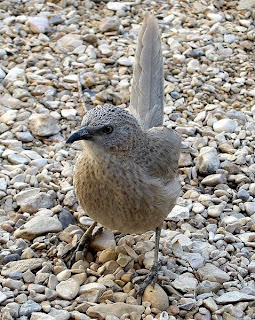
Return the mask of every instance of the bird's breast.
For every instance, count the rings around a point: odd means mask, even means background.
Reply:
[[[135,167],[127,162],[125,164],[117,162],[106,156],[101,160],[94,159],[84,154],[80,157],[75,166],[74,175],[74,188],[79,202],[87,215],[104,226],[112,230],[117,230],[124,233],[141,233],[149,230],[153,230],[163,222],[166,213],[156,209],[153,203],[153,198],[148,189],[143,187],[143,182],[136,172]]]

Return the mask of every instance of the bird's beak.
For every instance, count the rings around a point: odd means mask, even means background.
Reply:
[[[76,131],[67,139],[66,143],[73,143],[74,141],[83,140],[92,140],[93,136],[92,134],[88,132],[88,128],[89,127],[85,126]]]

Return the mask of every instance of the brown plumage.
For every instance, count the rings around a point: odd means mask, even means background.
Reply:
[[[89,110],[83,120],[83,126],[69,138],[68,142],[82,140],[83,146],[83,151],[76,163],[74,173],[74,187],[79,202],[87,215],[107,228],[125,233],[141,233],[158,228],[155,253],[155,263],[156,265],[160,228],[165,218],[172,209],[179,194],[180,188],[177,172],[181,143],[181,137],[173,130],[162,127],[163,121],[163,63],[160,38],[156,19],[152,15],[147,15],[138,37],[138,47],[135,67],[130,110],[133,116],[127,111],[117,107],[106,105]]]

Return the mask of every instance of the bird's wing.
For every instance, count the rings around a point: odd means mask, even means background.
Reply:
[[[150,142],[150,152],[149,156],[151,161],[147,161],[148,166],[148,170],[151,176],[161,178],[167,182],[177,178],[178,162],[180,156],[181,146],[181,137],[178,133],[171,129],[164,127],[159,128],[153,128],[147,131]]]
[[[157,20],[153,15],[147,13],[146,15],[138,36],[138,41],[133,76],[133,81],[131,90],[130,107],[130,111],[138,120],[141,126],[145,130],[154,127],[161,126],[163,123],[164,95],[163,59],[161,45],[161,40]]]

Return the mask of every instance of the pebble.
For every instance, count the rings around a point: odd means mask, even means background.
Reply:
[[[207,186],[215,186],[219,184],[223,184],[226,183],[226,176],[222,174],[213,174],[209,175],[202,180],[201,183],[206,185]]]
[[[63,299],[70,300],[74,299],[77,295],[79,293],[80,287],[79,282],[74,279],[70,278],[70,279],[63,281],[60,282],[56,287],[56,291],[59,297]]]
[[[198,273],[202,279],[203,280],[209,279],[208,276],[211,277],[213,277],[215,280],[216,281],[220,283],[223,283],[230,280],[230,276],[225,272],[220,269],[213,264],[209,263],[206,264],[206,265],[201,268],[198,269]]]
[[[222,132],[231,133],[235,131],[238,126],[238,125],[237,121],[230,119],[222,119],[218,121],[217,121],[213,124],[213,128],[215,132],[221,133]]]
[[[105,318],[108,315],[113,315],[119,318],[124,314],[130,314],[133,312],[139,315],[140,315],[145,311],[145,307],[141,305],[136,305],[128,304],[121,302],[116,302],[118,303],[108,304],[98,304],[94,306],[89,307],[87,311],[87,314],[91,317]]]
[[[27,198],[26,200],[20,203],[21,210],[24,212],[33,213],[35,213],[39,211],[39,209],[44,208],[50,208],[53,206],[53,202],[51,198],[48,194],[42,192],[32,197]]]
[[[40,16],[38,17],[29,17],[28,19],[30,30],[35,33],[45,33],[49,28],[49,23],[47,18]]]
[[[190,214],[189,213],[189,209],[186,207],[181,206],[177,205],[176,205],[168,215],[166,218],[166,220],[170,220],[177,221],[188,219]]]
[[[22,238],[26,239],[31,240],[41,235],[46,234],[50,232],[54,233],[58,232],[62,230],[62,226],[60,222],[56,219],[52,217],[47,217],[47,219],[44,218],[46,217],[40,216],[35,216],[30,220],[19,228],[14,232],[14,236],[18,238]]]
[[[145,290],[143,294],[142,300],[143,302],[145,301],[151,303],[151,308],[156,308],[161,311],[166,311],[169,306],[169,300],[167,295],[165,291],[157,284],[154,285],[156,286],[149,285]]]
[[[197,170],[203,175],[206,175],[214,173],[218,170],[220,166],[220,161],[217,152],[215,148],[207,147],[203,147],[205,148],[201,148],[199,156],[197,157],[196,166]]]
[[[254,296],[239,292],[240,291],[230,291],[232,292],[227,292],[223,294],[218,298],[216,300],[217,303],[220,304],[225,304],[237,302],[244,301],[254,301]]]
[[[89,284],[82,285],[80,288],[79,294],[82,295],[84,301],[87,301],[93,303],[97,303],[99,298],[103,293],[106,289],[106,288],[103,284],[97,283],[87,283]]]
[[[105,32],[118,31],[120,26],[120,22],[118,18],[119,17],[112,16],[114,17],[107,17],[103,19],[102,20],[100,24],[99,29],[101,32]]]
[[[33,312],[31,315],[30,320],[53,320],[55,319],[51,316],[47,314],[40,312]]]
[[[30,316],[33,312],[40,311],[41,311],[41,305],[31,300],[27,300],[25,303],[20,306],[19,313],[20,316]]]
[[[172,284],[174,287],[175,288],[182,291],[183,292],[190,292],[194,291],[197,285],[197,281],[192,274],[188,273],[183,273],[175,279],[172,283]]]
[[[43,115],[39,115],[33,116],[33,117],[30,121],[29,127],[31,131],[34,136],[48,137],[59,133],[60,129],[60,126],[57,119],[50,115],[44,114]]]

